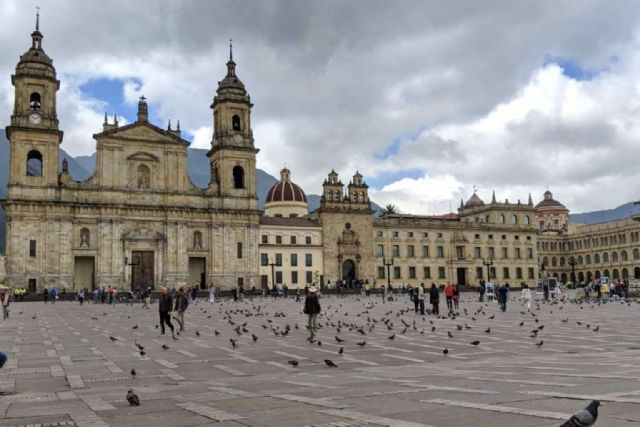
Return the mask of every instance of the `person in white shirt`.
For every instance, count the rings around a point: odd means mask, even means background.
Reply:
[[[527,285],[526,284],[522,284],[521,296],[522,300],[522,304],[526,304],[528,309],[529,311],[531,307],[531,292]]]

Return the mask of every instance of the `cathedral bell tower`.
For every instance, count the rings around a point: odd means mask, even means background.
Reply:
[[[232,48],[230,44],[230,56],[227,64],[227,73],[223,80],[218,82],[218,88],[212,104],[214,128],[212,147],[208,154],[211,167],[211,182],[210,187],[225,199],[224,206],[230,208],[257,209],[256,168],[256,155],[259,150],[255,148],[251,124],[251,112],[252,104],[243,84],[236,75],[236,64],[233,59]]]
[[[37,14],[35,30],[31,34],[32,46],[21,56],[11,81],[15,89],[14,107],[10,125],[5,130],[10,143],[10,161],[9,194],[11,195],[15,186],[56,186],[58,178],[58,168],[59,146],[62,141],[63,134],[58,128],[58,121],[56,107],[56,94],[60,85],[51,59],[44,51],[42,47],[43,36],[39,29],[39,14]]]

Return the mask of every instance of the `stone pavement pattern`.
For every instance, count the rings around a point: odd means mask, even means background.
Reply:
[[[495,303],[479,304],[474,295],[465,295],[457,319],[439,319],[414,315],[406,296],[385,305],[378,297],[329,297],[322,299],[322,327],[313,343],[309,342],[300,303],[289,300],[257,299],[240,303],[192,303],[186,315],[187,327],[176,342],[158,332],[157,305],[146,311],[139,306],[118,305],[13,303],[10,320],[1,322],[0,346],[10,358],[0,373],[0,425],[95,426],[194,426],[198,425],[251,426],[556,426],[594,398],[603,401],[598,426],[628,426],[640,424],[640,351],[640,304],[543,304],[533,316],[511,301],[507,313],[500,313]],[[129,407],[124,396],[130,388],[140,396],[141,407]],[[136,341],[146,348],[144,357],[133,345]],[[529,333],[543,324],[537,338],[530,338]],[[331,369],[322,361],[329,358],[339,366]],[[286,363],[294,359],[300,362],[297,368]],[[129,374],[133,367],[138,372],[135,379]],[[230,338],[237,339],[237,347],[231,347]],[[282,336],[288,324],[291,332]],[[336,334],[346,342],[337,343]],[[544,340],[540,349],[534,343]],[[479,346],[469,344],[479,339]]]

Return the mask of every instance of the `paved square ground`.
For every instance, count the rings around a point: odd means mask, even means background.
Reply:
[[[598,426],[628,426],[640,424],[640,303],[579,304],[544,304],[529,313],[513,300],[504,314],[495,303],[478,303],[475,295],[464,295],[457,318],[440,318],[416,315],[406,296],[384,305],[379,297],[327,297],[322,300],[321,329],[310,343],[301,304],[290,300],[256,299],[241,303],[200,301],[189,306],[186,329],[176,341],[159,333],[157,303],[148,310],[129,305],[13,303],[10,319],[1,322],[0,348],[9,354],[9,361],[0,372],[0,425],[99,426],[193,426],[197,425],[256,426],[556,426],[594,398],[603,401]],[[141,407],[130,407],[124,397],[130,388],[140,396]],[[328,367],[323,359],[333,360],[339,367]],[[136,342],[144,347],[145,356],[135,346]],[[292,359],[300,363],[296,368],[288,364]]]

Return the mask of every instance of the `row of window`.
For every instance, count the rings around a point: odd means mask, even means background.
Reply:
[[[290,274],[289,280],[291,284],[296,285],[299,283],[299,271],[291,271]],[[283,275],[283,271],[275,271],[275,283],[279,284],[283,284],[285,283]],[[312,271],[305,271],[305,284],[309,284],[313,283],[314,279]],[[268,276],[264,275],[263,274],[262,279],[263,283],[268,283]]]
[[[392,238],[400,238],[400,235],[398,231],[392,231]],[[407,232],[406,237],[410,239],[414,237],[414,232]],[[377,238],[383,238],[384,236],[382,231],[377,231]],[[494,240],[494,234],[487,234],[487,240]],[[479,234],[474,234],[474,239],[477,240],[481,239],[481,234],[477,233]],[[520,235],[514,235],[513,238],[516,242],[520,240]],[[508,235],[507,237],[506,233],[501,235],[501,240],[507,240]],[[422,238],[428,238],[429,234],[426,232],[422,233]],[[437,233],[437,238],[443,238],[443,233]],[[526,240],[529,241],[531,240],[531,236],[526,236]]]
[[[269,255],[266,253],[260,253],[261,266],[270,266],[272,263],[276,266],[283,266],[283,258],[282,253],[275,253],[275,259],[269,260]],[[290,267],[298,267],[298,254],[292,253],[290,256]],[[305,266],[310,267],[313,265],[313,258],[312,254],[305,254]]]
[[[466,259],[465,246],[455,246],[455,257],[458,259]],[[406,250],[402,255],[408,258],[416,257],[416,249],[414,245],[407,245]],[[400,245],[392,245],[391,250],[391,256],[395,258],[401,257]],[[445,246],[436,246],[435,258],[445,258]],[[381,244],[376,244],[376,257],[385,257],[385,246]],[[430,247],[423,244],[421,254],[422,258],[430,258]],[[478,259],[483,257],[484,254],[481,247],[474,247],[473,257]],[[496,258],[495,247],[489,247],[486,251],[486,258]],[[521,248],[513,248],[513,258],[518,259],[522,259],[522,252]],[[509,258],[510,254],[510,249],[504,246],[501,250],[501,258]],[[533,259],[534,254],[532,248],[526,248],[526,255],[527,259]]]
[[[518,279],[524,279],[523,271],[523,267],[515,267],[515,276],[511,276],[511,267],[502,267],[502,279],[509,279],[513,278]],[[417,274],[416,266],[409,266],[406,271],[408,279],[418,279]],[[398,266],[394,266],[392,270],[392,279],[402,279],[402,267]],[[426,266],[422,268],[422,279],[433,279],[432,274],[431,267]],[[440,265],[437,269],[437,279],[446,279],[446,267]],[[483,267],[476,267],[475,271],[476,279],[483,279],[485,270]],[[386,268],[383,266],[378,266],[378,278],[382,279],[386,278]],[[527,267],[527,279],[531,280],[535,278],[535,269],[532,267]],[[491,279],[496,279],[496,268],[491,266],[489,270]]]
[[[569,251],[595,248],[613,245],[623,244],[627,244],[627,237],[626,233],[621,233],[607,236],[592,237],[571,241],[563,242],[549,241],[539,242],[541,249],[547,251]],[[633,232],[629,233],[631,243],[640,241],[640,232]]]
[[[481,216],[475,216],[475,223],[492,223],[492,216],[488,214],[483,217]],[[503,214],[498,214],[496,218],[497,219],[497,223],[502,224],[507,224],[507,217]],[[514,214],[512,214],[509,219],[509,224],[516,225],[520,223],[518,216]],[[526,225],[531,225],[531,219],[529,215],[525,215],[522,219],[522,223]]]
[[[269,235],[265,234],[261,234],[261,244],[269,244],[270,242]],[[289,238],[289,244],[294,245],[298,244],[298,236],[292,234]],[[275,244],[283,244],[284,239],[283,235],[275,235]],[[312,245],[312,236],[305,236],[304,241],[306,245]]]
[[[621,250],[620,252],[614,251],[610,254],[607,252],[603,252],[602,256],[598,253],[592,255],[587,253],[585,256],[579,255],[575,257],[565,258],[564,256],[558,257],[551,257],[545,256],[542,261],[544,265],[552,267],[570,265],[571,258],[575,261],[575,265],[580,265],[587,264],[585,265],[613,262],[628,261],[628,252],[625,250]],[[632,252],[634,260],[640,260],[640,249],[634,248]]]

